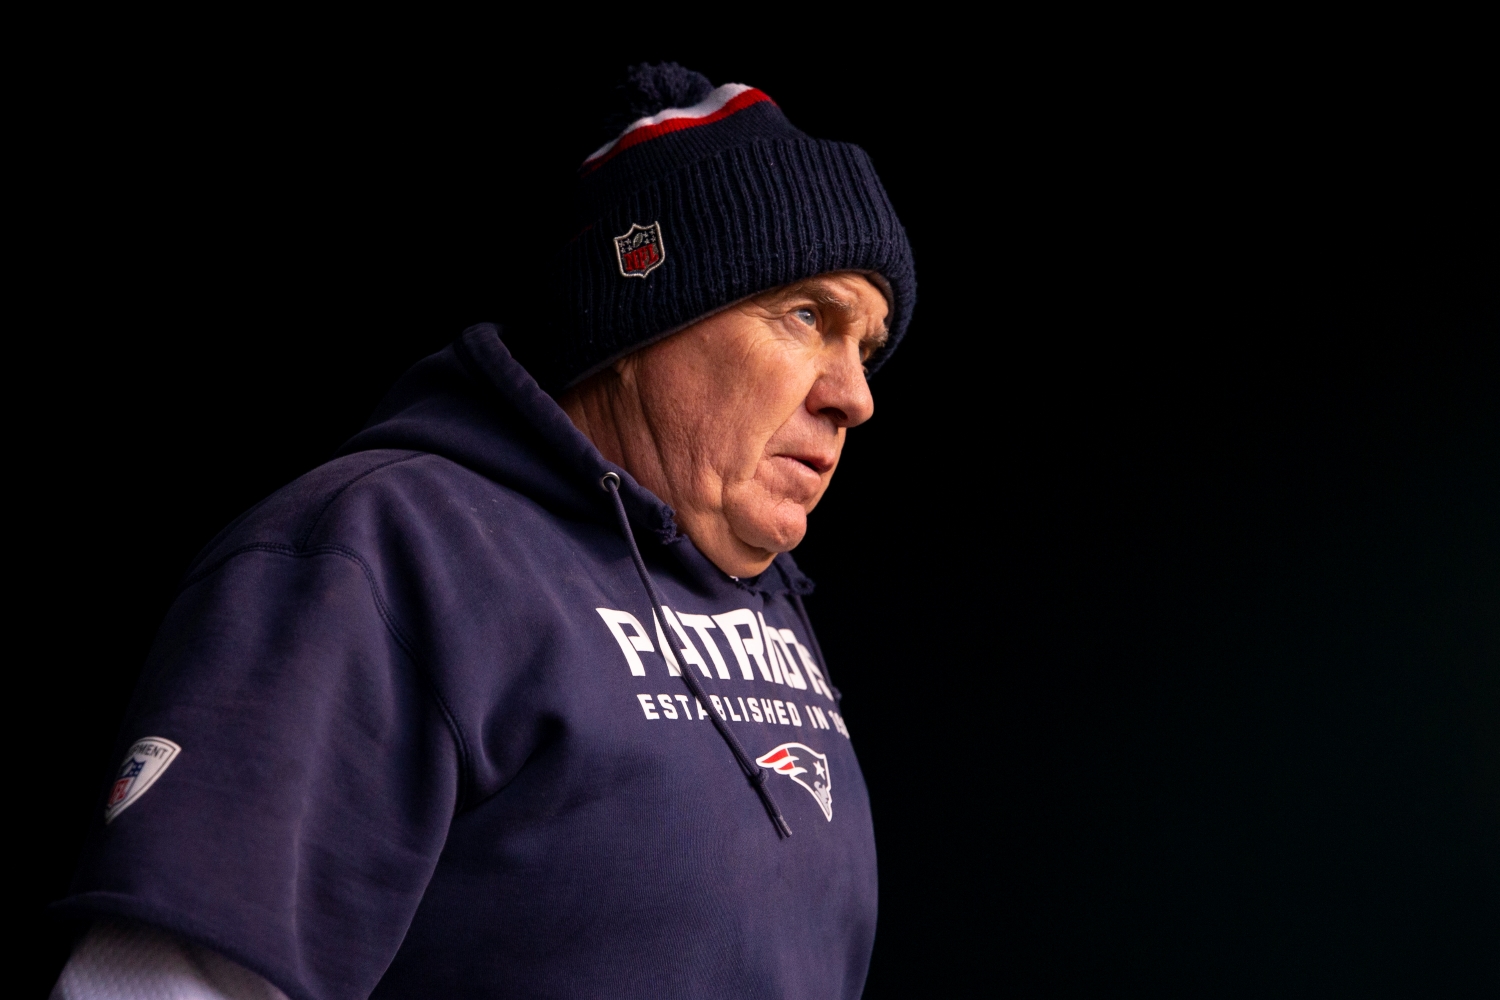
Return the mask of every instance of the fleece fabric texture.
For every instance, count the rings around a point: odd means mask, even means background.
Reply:
[[[142,921],[225,955],[299,1000],[369,997],[859,997],[868,965],[876,918],[876,861],[867,791],[837,701],[799,602],[812,585],[785,555],[754,581],[729,579],[676,530],[671,509],[600,455],[507,351],[493,326],[481,325],[407,373],[342,455],[273,495],[231,525],[198,557],[160,631],[119,741],[120,754],[163,740],[181,748],[133,800],[143,758],[130,756],[106,791],[65,913]],[[795,836],[782,840],[706,712],[720,712],[766,769]],[[654,617],[599,477],[616,472],[633,528],[666,609],[665,631]],[[697,671],[712,704],[694,704],[677,667]],[[129,802],[105,823],[106,801]]]

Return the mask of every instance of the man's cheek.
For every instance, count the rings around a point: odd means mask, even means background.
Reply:
[[[747,426],[743,412],[737,413],[730,407],[703,414],[697,421],[692,441],[687,453],[698,470],[711,469],[715,476],[727,482],[743,481],[752,478],[764,443],[751,438],[753,428]]]

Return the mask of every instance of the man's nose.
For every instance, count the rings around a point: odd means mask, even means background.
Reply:
[[[857,343],[846,341],[837,348],[830,349],[822,372],[809,393],[806,406],[812,414],[830,419],[837,427],[854,427],[868,420],[873,414],[874,406]]]

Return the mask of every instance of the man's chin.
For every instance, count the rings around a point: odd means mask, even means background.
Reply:
[[[796,514],[789,514],[784,508],[765,511],[730,512],[728,519],[735,536],[746,546],[769,556],[794,549],[804,538],[807,526],[806,513],[800,505],[795,505]]]
[[[826,478],[805,464],[789,457],[780,455],[761,461],[752,482],[762,501],[773,505],[796,504],[808,510],[817,502],[827,485]]]

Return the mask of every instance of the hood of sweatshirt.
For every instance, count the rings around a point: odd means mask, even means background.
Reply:
[[[715,566],[678,529],[673,510],[619,466],[607,460],[507,350],[495,325],[486,323],[469,328],[455,343],[415,365],[396,383],[372,415],[366,427],[340,449],[339,455],[377,449],[413,450],[439,455],[527,496],[561,517],[613,521],[611,502],[599,483],[607,472],[619,476],[621,498],[638,542],[673,561],[675,572],[705,588],[729,584],[766,593],[810,594],[814,587],[789,554],[781,554],[759,578],[734,580]]]

